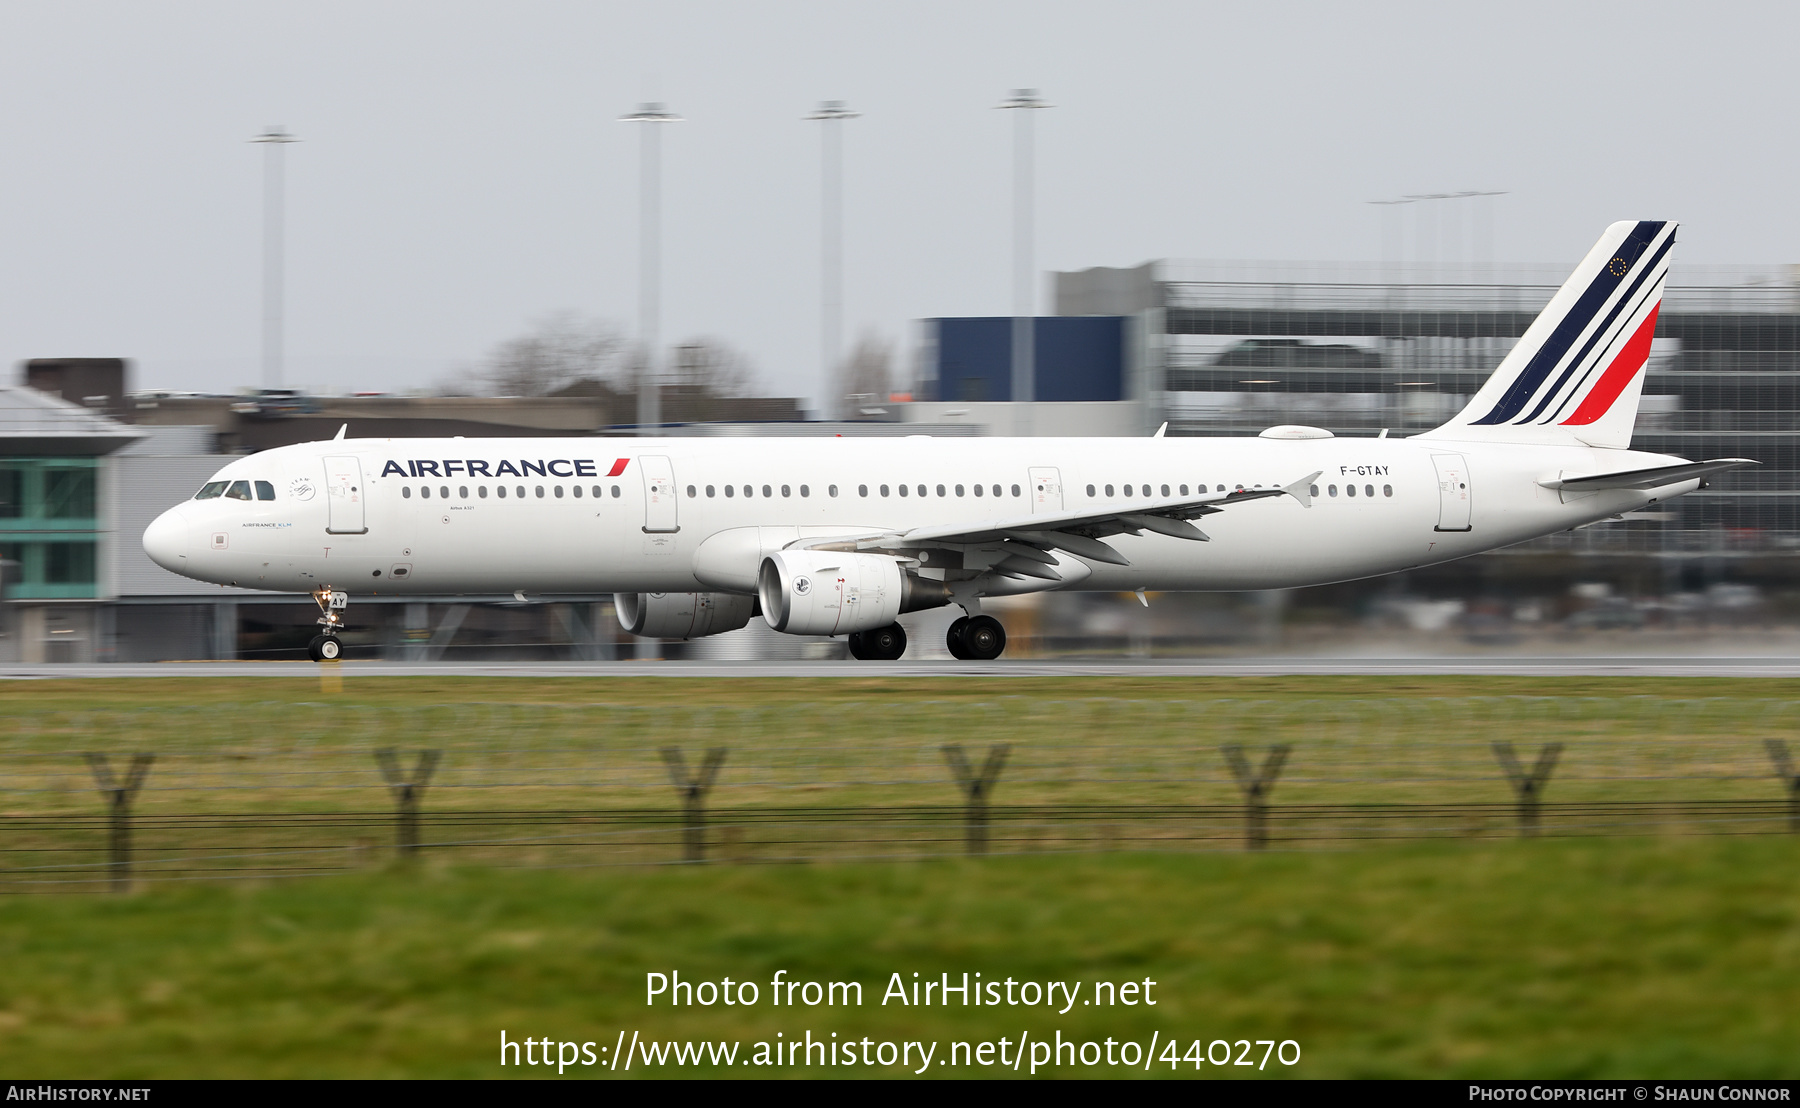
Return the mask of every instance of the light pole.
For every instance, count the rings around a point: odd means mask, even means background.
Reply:
[[[660,321],[660,128],[655,125],[683,121],[659,102],[645,102],[633,113],[620,117],[621,122],[645,124],[640,133],[640,289],[639,334],[645,360],[638,390],[638,429],[640,435],[654,434],[661,424],[659,331]]]
[[[280,388],[283,382],[284,244],[283,146],[299,140],[280,125],[272,125],[250,142],[265,145],[264,172],[264,200],[262,376],[265,389]]]
[[[1033,136],[1032,111],[1050,107],[1034,89],[1017,89],[997,108],[1015,111],[1014,146],[1014,238],[1015,256],[1011,396],[1015,404],[1028,405],[1035,400],[1034,377],[1035,360],[1034,339],[1035,302],[1032,248],[1033,228]],[[1015,433],[1030,434],[1030,407],[1022,406],[1015,409]]]
[[[821,247],[821,348],[823,393],[840,393],[832,399],[834,408],[843,403],[840,366],[842,299],[842,121],[859,117],[859,113],[848,109],[843,101],[823,101],[817,110],[805,118],[822,122]]]

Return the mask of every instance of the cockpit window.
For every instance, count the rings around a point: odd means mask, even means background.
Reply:
[[[248,501],[252,499],[252,495],[249,482],[245,480],[233,481],[225,492],[225,498]]]
[[[199,500],[216,498],[223,494],[229,482],[219,481],[208,482],[196,495],[194,499]]]
[[[257,499],[261,501],[272,501],[276,499],[275,491],[271,482],[259,480],[254,482]]]

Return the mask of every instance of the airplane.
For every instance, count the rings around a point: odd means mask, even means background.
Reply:
[[[322,611],[309,651],[315,661],[337,659],[351,595],[613,593],[620,624],[632,635],[686,640],[738,630],[757,617],[785,635],[844,637],[856,659],[897,660],[907,648],[899,614],[956,604],[945,644],[956,659],[992,661],[1005,650],[1005,627],[981,606],[989,598],[1058,590],[1123,592],[1279,589],[1365,578],[1441,563],[1623,515],[1701,488],[1718,473],[1759,463],[1737,458],[1697,461],[1629,449],[1677,225],[1670,221],[1621,221],[1610,226],[1465,408],[1441,427],[1405,438],[1338,438],[1325,429],[1279,425],[1252,437],[1058,438],[632,438],[336,439],[272,449],[229,462],[189,500],[166,511],[144,532],[143,549],[161,567],[198,581],[312,595]]]

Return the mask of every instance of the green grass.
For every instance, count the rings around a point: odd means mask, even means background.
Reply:
[[[858,866],[769,866],[530,872],[426,868],[268,885],[165,886],[126,897],[21,897],[0,899],[0,1071],[17,1078],[497,1076],[499,1034],[612,1043],[621,1029],[651,1038],[767,1039],[781,1033],[947,1041],[1061,1034],[1066,1038],[1297,1039],[1305,1051],[1295,1076],[1794,1077],[1800,1074],[1800,891],[1793,880],[1800,844],[1790,837],[1415,844],[1347,854],[1038,857]],[[1039,980],[1155,979],[1157,1006],[1053,1013],[1012,1008],[899,1009],[877,1003],[888,973],[921,971]],[[801,978],[861,981],[864,1007],[796,1011],[754,1008],[645,1009],[644,973],[677,969],[689,978],[768,981],[778,968]]]

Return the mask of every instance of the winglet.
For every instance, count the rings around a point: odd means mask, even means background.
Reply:
[[[1310,486],[1322,474],[1322,470],[1313,473],[1293,483],[1283,487],[1282,492],[1293,497],[1305,508],[1310,508],[1311,504]]]
[[[340,429],[334,437],[332,441],[341,441],[345,439],[347,430],[347,423],[340,427]]]

